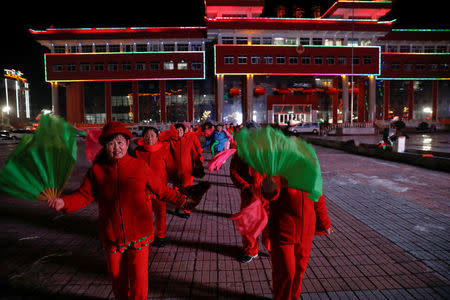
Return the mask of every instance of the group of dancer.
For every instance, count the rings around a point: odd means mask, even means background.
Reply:
[[[98,220],[100,237],[104,250],[115,299],[148,299],[148,265],[149,243],[162,248],[166,245],[166,203],[172,205],[177,216],[188,219],[192,209],[198,205],[207,188],[203,186],[196,189],[193,176],[204,177],[204,166],[203,151],[209,148],[213,155],[235,145],[233,136],[239,127],[207,123],[195,129],[184,123],[172,124],[170,129],[160,132],[155,127],[147,127],[140,138],[133,140],[132,134],[121,122],[113,121],[103,127],[99,140],[103,147],[85,176],[81,185],[74,193],[57,198],[48,200],[48,207],[68,213],[78,210],[96,200],[99,208]],[[263,187],[264,176],[255,171],[235,154],[230,164],[230,175],[235,186],[241,190],[241,209],[249,205],[255,198],[261,201],[269,216],[269,222],[262,234],[263,243],[271,255],[273,272],[273,299],[299,299],[301,290],[301,283],[308,261],[314,234],[326,234],[331,232],[330,224],[323,195],[318,202],[311,201],[306,192],[289,188],[284,178],[274,177],[274,188],[270,191]],[[239,261],[249,263],[258,256],[258,238],[242,235],[243,255]],[[205,140],[204,144],[199,143],[202,135]],[[251,129],[254,123],[250,122],[246,126]],[[153,220],[156,228],[156,239],[154,234]]]

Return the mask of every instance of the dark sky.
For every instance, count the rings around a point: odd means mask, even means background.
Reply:
[[[44,2],[38,1],[21,5],[25,5],[27,11],[31,12],[31,16],[14,14],[10,17],[2,16],[0,55],[1,69],[13,69],[20,70],[31,85],[31,104],[39,103],[38,107],[49,106],[51,102],[50,86],[44,79],[43,55],[44,49],[30,36],[28,29],[47,29],[52,25],[56,28],[109,27],[170,26],[203,26],[204,0],[171,0],[138,2],[132,1],[109,2],[98,0],[69,2],[49,0]],[[447,0],[393,0],[393,11],[385,18],[389,20],[396,19],[395,28],[450,28],[448,13],[444,6]],[[312,17],[310,8],[314,5],[320,5],[323,13],[336,1],[332,0],[266,0],[266,8],[264,12],[267,16],[273,15],[273,9],[278,3],[283,4],[288,8],[297,3],[305,9],[305,17]],[[130,2],[130,6],[125,5]]]

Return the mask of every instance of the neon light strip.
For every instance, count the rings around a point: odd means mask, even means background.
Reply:
[[[58,56],[65,55],[117,55],[122,55],[149,54],[169,54],[198,53],[205,53],[205,51],[149,51],[145,52],[94,52],[74,53],[45,53],[44,55]]]
[[[8,81],[6,77],[5,79],[5,84],[6,100],[6,107],[9,107],[8,92],[8,87],[7,83]],[[9,114],[9,109],[7,112],[8,116]]]
[[[25,106],[26,114],[26,118],[30,118],[30,108],[29,95],[29,91],[27,88],[25,91]]]
[[[314,21],[319,23],[330,22],[364,22],[379,23],[379,21],[375,19],[339,19],[323,18],[319,19],[315,18],[284,18],[264,17],[218,17],[214,18],[206,18],[207,20],[212,22],[217,21],[229,21],[234,20],[238,21],[242,20],[257,21],[271,20],[276,21],[284,21],[282,20],[291,21],[299,21],[299,23],[303,23],[303,21]],[[383,23],[388,23],[388,21],[383,21]]]
[[[432,78],[397,78],[399,77],[392,78],[378,77],[375,79],[380,80],[419,80],[417,81],[424,80],[450,80],[450,76],[449,78],[442,77]]]
[[[16,93],[16,114],[18,119],[20,117],[19,104],[19,100],[18,95],[19,85],[18,81],[15,81]]]

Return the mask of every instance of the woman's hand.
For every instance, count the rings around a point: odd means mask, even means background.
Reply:
[[[331,227],[326,230],[327,234],[329,234],[333,232],[334,232]]]
[[[65,205],[65,204],[64,200],[61,198],[56,198],[52,199],[48,199],[47,204],[49,207],[55,209],[57,211],[59,211],[63,209]]]

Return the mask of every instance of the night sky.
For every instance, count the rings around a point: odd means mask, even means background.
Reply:
[[[109,2],[103,1],[89,1],[83,0],[70,2],[49,0],[49,1],[29,3],[18,2],[18,5],[31,12],[31,16],[25,13],[18,14],[19,10],[15,9],[11,15],[2,15],[0,57],[1,69],[13,69],[20,70],[31,85],[31,102],[34,109],[46,107],[50,107],[51,101],[50,85],[44,81],[44,73],[43,58],[44,48],[34,41],[28,31],[30,29],[46,29],[52,26],[56,28],[124,27],[169,26],[203,26],[204,0],[189,0],[179,1],[171,0],[138,2],[132,1]],[[429,28],[450,29],[449,11],[444,7],[446,0],[393,0],[393,11],[384,19],[389,20],[396,19],[395,28]],[[298,4],[305,9],[305,17],[312,17],[310,8],[314,5],[321,5],[323,14],[335,1],[333,0],[266,0],[266,6],[263,13],[267,16],[274,16],[273,9],[278,3],[286,6],[288,11],[293,4]]]

